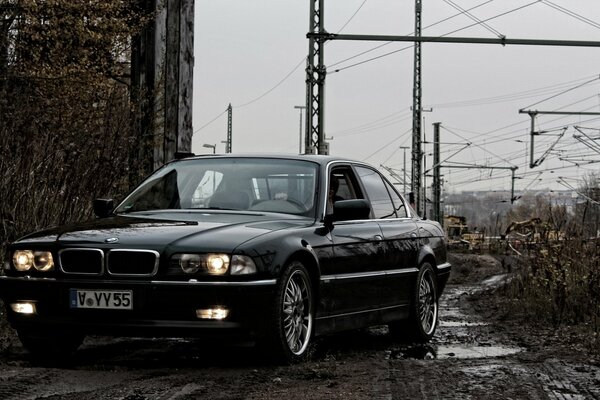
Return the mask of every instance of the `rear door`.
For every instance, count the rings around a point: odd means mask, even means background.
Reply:
[[[389,183],[376,170],[359,165],[356,170],[372,205],[374,216],[383,234],[382,253],[382,258],[379,262],[386,275],[386,279],[381,282],[380,292],[382,301],[385,305],[408,304],[410,299],[417,273],[416,264],[418,253],[418,226],[408,215],[406,204]]]

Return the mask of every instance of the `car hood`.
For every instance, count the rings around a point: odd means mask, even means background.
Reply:
[[[70,246],[97,246],[115,248],[142,248],[160,251],[175,247],[177,251],[198,250],[231,252],[238,246],[249,240],[277,230],[312,225],[314,220],[303,217],[269,213],[247,213],[222,211],[192,212],[170,212],[149,212],[115,216],[70,226],[47,229],[21,238],[17,243],[21,246],[25,244],[57,244],[61,247]]]

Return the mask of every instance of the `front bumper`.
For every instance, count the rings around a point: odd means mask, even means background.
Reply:
[[[121,336],[179,337],[230,336],[256,337],[261,336],[273,303],[276,281],[268,280],[241,282],[152,281],[124,280],[70,280],[11,277],[1,276],[0,281],[0,297],[5,303],[8,321],[16,330],[47,329],[58,331],[73,331],[89,334]],[[93,290],[131,291],[133,296],[133,310],[115,310],[70,308],[70,289]],[[195,310],[220,306],[231,310],[226,320],[204,320],[197,318]],[[16,302],[35,302],[36,314],[16,314],[9,305]]]

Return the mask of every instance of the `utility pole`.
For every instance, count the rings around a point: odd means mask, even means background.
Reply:
[[[320,152],[324,146],[323,122],[324,116],[324,87],[326,72],[324,65],[323,50],[325,42],[329,40],[360,41],[411,42],[415,43],[413,98],[413,115],[412,170],[411,189],[414,193],[417,212],[420,211],[421,203],[420,199],[421,177],[421,148],[420,144],[421,118],[421,49],[420,44],[424,42],[439,43],[460,43],[508,45],[556,46],[579,47],[600,47],[600,41],[567,40],[525,39],[514,39],[504,36],[497,38],[452,37],[421,37],[421,24],[422,0],[415,0],[415,34],[410,36],[382,35],[332,34],[325,31],[323,23],[323,0],[311,0],[310,11],[310,24],[307,36],[309,40],[309,54],[307,64],[307,80],[306,103],[307,107],[306,126],[306,153]],[[314,65],[317,57],[319,61],[318,65]]]
[[[433,219],[441,224],[443,223],[443,216],[441,210],[441,190],[440,167],[440,129],[441,123],[437,122],[433,124],[434,128],[434,141],[433,145],[434,149],[433,156],[433,184],[432,188],[433,196]]]
[[[309,51],[306,72],[306,82],[307,86],[306,95],[306,120],[305,153],[310,154],[328,154],[325,144],[324,123],[325,95],[324,91],[325,85],[326,69],[324,63],[324,45],[325,41],[324,18],[324,0],[311,0],[310,11],[309,42]],[[314,64],[316,60],[319,64]]]
[[[299,154],[302,154],[302,121],[303,117],[302,113],[306,108],[306,106],[294,106],[294,109],[299,109]]]
[[[227,110],[228,112],[228,117],[227,134],[226,153],[231,153],[232,151],[232,108],[231,103],[230,103]]]
[[[544,155],[537,160],[534,161],[534,137],[543,133],[547,133],[549,131],[535,131],[535,118],[538,114],[557,115],[578,115],[582,116],[587,115],[594,116],[600,115],[600,112],[579,112],[557,111],[550,111],[528,110],[524,110],[522,109],[518,111],[521,115],[525,113],[529,115],[531,119],[530,138],[530,161],[529,165],[530,169],[540,165],[543,161],[546,155],[551,151],[554,146],[558,141],[548,149]],[[565,127],[563,131],[559,138],[560,139],[566,130]]]
[[[422,91],[421,82],[421,42],[415,42],[414,47],[414,61],[413,84],[413,104],[412,109],[413,113],[412,126],[412,151],[411,190],[414,194],[416,211],[418,215],[423,215],[423,209],[421,199],[421,164],[422,160],[421,141],[421,111],[422,113],[421,100]],[[415,37],[421,37],[421,22],[422,0],[415,0],[415,29],[414,33]]]

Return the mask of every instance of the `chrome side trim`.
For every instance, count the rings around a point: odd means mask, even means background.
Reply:
[[[328,282],[334,280],[356,279],[373,277],[386,276],[394,276],[410,274],[414,273],[418,273],[418,268],[407,268],[405,269],[401,269],[378,271],[374,271],[358,273],[339,274],[333,275],[327,275],[321,276],[320,280],[324,282]]]
[[[155,281],[143,282],[149,285],[171,286],[208,286],[241,287],[264,286],[276,285],[277,279],[270,279],[268,280],[264,280],[240,282],[236,282],[216,281],[212,282],[190,281]],[[16,277],[0,276],[0,280],[13,281],[21,281],[58,282],[57,278],[43,278],[23,276],[24,277]],[[117,281],[110,281],[104,280],[100,281],[90,280],[77,280],[77,283],[93,283],[99,285],[103,285],[116,282]],[[131,284],[139,284],[141,281],[132,281]],[[127,283],[119,280],[119,283],[127,284]],[[74,284],[74,282],[69,282],[70,284]]]
[[[12,277],[14,276],[0,276],[0,280],[13,281],[34,281],[47,282],[51,281],[53,282],[57,281],[56,278],[42,277],[32,277],[25,275],[27,276]]]
[[[451,268],[451,264],[447,262],[445,263],[444,263],[437,265],[437,269],[440,270],[444,270],[449,269]]]
[[[268,280],[251,281],[243,282],[238,282],[216,281],[211,282],[201,281],[192,281],[194,280],[186,281],[151,281],[150,284],[157,285],[197,286],[215,286],[238,287],[261,286],[268,286],[275,285],[278,281],[275,279],[270,279]]]

